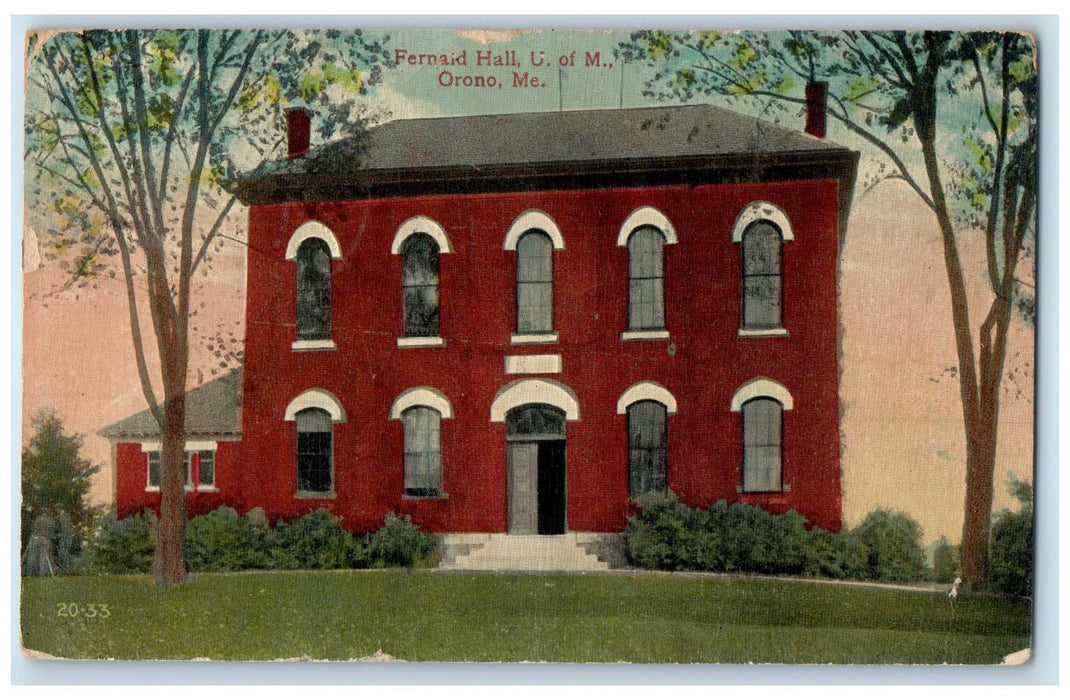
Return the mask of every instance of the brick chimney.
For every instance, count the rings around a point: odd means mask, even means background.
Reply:
[[[293,159],[302,156],[310,150],[310,113],[302,108],[293,108],[286,111],[288,126],[288,158]]]
[[[805,86],[806,113],[805,132],[818,138],[825,138],[826,130],[826,106],[827,82],[810,82]]]

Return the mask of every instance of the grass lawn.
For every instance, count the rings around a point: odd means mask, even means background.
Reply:
[[[704,662],[998,664],[1005,654],[1030,646],[1030,602],[989,598],[959,599],[953,612],[945,595],[797,582],[674,576],[657,574],[567,576],[537,575],[466,575],[419,571],[319,571],[200,575],[184,586],[162,589],[143,576],[23,578],[20,631],[24,647],[68,658],[265,660],[306,656],[316,659],[347,660],[382,652],[408,661]],[[87,617],[89,603],[96,606],[97,616]]]

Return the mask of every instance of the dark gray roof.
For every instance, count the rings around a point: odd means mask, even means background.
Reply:
[[[633,181],[637,174],[721,170],[751,170],[780,165],[796,168],[835,165],[837,177],[849,163],[853,180],[854,153],[834,143],[707,104],[629,109],[545,112],[392,121],[372,128],[364,134],[319,146],[300,158],[271,162],[242,178],[236,191],[244,203],[332,200],[365,196],[507,189],[535,189],[549,180],[599,174],[627,174]]]
[[[186,431],[188,436],[239,435],[241,426],[242,368],[238,368],[186,393]],[[117,441],[124,438],[139,438],[159,437],[160,433],[158,425],[150,410],[146,409],[103,428],[97,434]]]

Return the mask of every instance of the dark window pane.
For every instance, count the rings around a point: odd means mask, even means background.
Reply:
[[[665,406],[655,401],[640,401],[630,405],[627,410],[629,445],[629,495],[634,499],[650,491],[664,491],[667,487],[667,412]]]
[[[528,404],[512,410],[506,415],[507,431],[508,436],[555,435],[565,436],[565,413],[556,407],[542,404]]]
[[[517,243],[517,332],[522,333],[534,333],[551,332],[553,328],[553,246],[551,239],[544,232],[532,230],[522,235]]]
[[[442,491],[441,426],[441,416],[437,411],[428,407],[412,407],[402,414],[405,441],[404,470],[405,493],[411,496],[432,497],[440,495]]]
[[[327,492],[332,489],[332,423],[329,413],[320,409],[310,408],[299,412],[296,417],[297,431],[297,451],[298,491]]]
[[[664,328],[663,267],[663,252],[664,238],[659,230],[649,227],[644,227],[633,232],[628,240],[629,264],[629,330],[660,330]]]
[[[161,469],[161,452],[153,450],[148,453],[148,487],[160,488],[162,482]]]
[[[749,401],[743,405],[744,458],[743,471],[743,487],[745,491],[779,491],[781,487],[781,451],[782,407],[775,399],[760,398]]]
[[[743,323],[745,328],[779,328],[781,324],[781,254],[782,240],[780,232],[768,222],[757,222],[747,228],[742,237],[743,255]]]
[[[331,335],[331,260],[328,246],[322,239],[310,238],[301,244],[297,256],[297,339],[329,339]]]
[[[200,459],[199,486],[214,486],[215,482],[214,475],[214,451],[208,450],[203,450],[199,452]]]
[[[439,269],[439,250],[437,244],[429,235],[420,233],[409,237],[406,241],[403,250],[403,334],[408,337],[434,337],[439,335],[439,306],[438,291]]]

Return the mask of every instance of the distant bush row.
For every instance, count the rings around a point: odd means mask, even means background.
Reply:
[[[352,534],[342,527],[335,516],[323,508],[289,522],[280,520],[272,529],[258,509],[243,517],[225,505],[205,515],[192,518],[186,526],[186,547],[188,567],[191,572],[216,572],[261,569],[319,569],[411,567],[433,564],[435,541],[431,535],[421,532],[411,519],[388,515],[381,529],[363,536]],[[111,515],[103,520],[84,557],[80,572],[108,574],[151,573],[155,549],[155,516],[150,510],[120,520]]]
[[[640,512],[631,518],[625,531],[628,557],[634,565],[652,569],[796,575],[897,582],[919,581],[928,578],[925,555],[920,543],[921,531],[916,522],[906,514],[882,510],[873,511],[853,530],[837,534],[808,526],[804,517],[793,511],[780,515],[773,515],[757,507],[739,503],[728,505],[722,501],[707,509],[687,508],[671,492],[644,496],[639,502]]]

